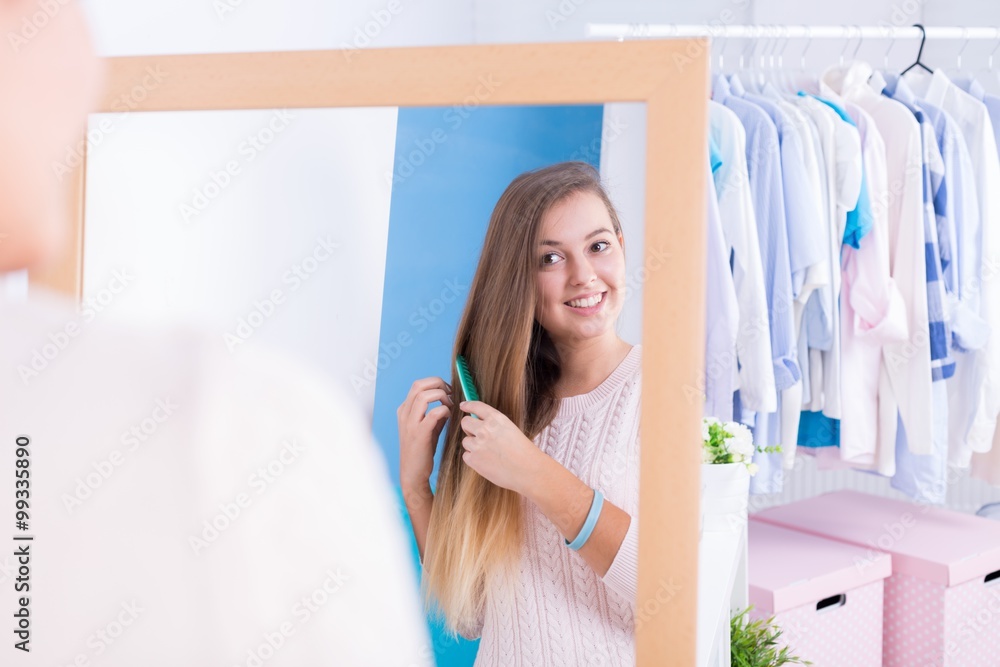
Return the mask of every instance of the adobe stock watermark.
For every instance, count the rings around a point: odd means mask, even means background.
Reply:
[[[653,597],[646,600],[640,605],[637,605],[635,619],[635,631],[638,632],[644,623],[651,619],[659,613],[664,605],[669,604],[683,588],[672,579],[668,580],[660,579],[659,585]]]
[[[894,3],[891,8],[890,16],[888,20],[881,20],[877,22],[877,26],[883,28],[889,28],[901,26],[910,26],[915,22],[913,18],[922,13],[923,7],[923,3],[919,0],[905,0],[900,3]]]
[[[956,633],[951,633],[945,646],[943,655],[931,662],[925,663],[927,667],[945,665],[944,655],[949,658],[947,664],[958,664],[955,658],[965,650],[971,642],[984,632],[1000,632],[1000,601],[1000,582],[992,582],[986,594],[987,600],[974,614],[967,615],[959,624]]]
[[[139,617],[146,610],[135,600],[120,603],[120,609],[109,622],[86,637],[86,647],[91,650],[77,653],[72,662],[66,664],[70,667],[91,667],[93,658],[101,657],[105,652],[118,641],[128,628],[132,626]]]
[[[868,548],[863,556],[854,556],[854,563],[856,570],[862,571],[873,564],[883,555],[891,550],[918,522],[918,518],[909,512],[904,512],[896,522],[884,523],[882,527],[883,531],[874,540],[870,539],[866,541]],[[925,514],[929,509],[929,505],[923,505],[919,511]]]
[[[555,9],[547,9],[545,12],[545,17],[550,30],[555,30],[557,26],[569,20],[576,12],[587,0],[561,0]]]
[[[196,187],[190,199],[179,203],[179,212],[184,223],[189,224],[202,213],[231,185],[247,164],[251,163],[286,130],[296,116],[286,109],[275,110],[265,127],[246,137],[238,146],[237,153],[241,158],[229,160],[220,169],[212,170],[203,184]]]
[[[413,344],[412,329],[415,334],[422,333],[468,290],[469,285],[460,283],[456,277],[445,281],[444,286],[438,296],[411,312],[407,320],[411,329],[403,329],[392,339],[385,343],[381,343],[374,359],[365,359],[364,368],[361,374],[352,374],[350,381],[356,393],[360,394],[363,389],[368,387],[375,381],[378,371],[386,369],[392,362],[400,357],[404,349]]]
[[[212,7],[220,21],[225,21],[226,17],[244,4],[244,0],[213,0]]]
[[[303,596],[292,605],[290,612],[291,618],[283,621],[274,629],[261,634],[261,641],[247,650],[245,658],[233,667],[260,667],[275,655],[295,633],[297,629],[309,622],[315,614],[321,610],[351,579],[340,567],[327,569],[324,580],[308,594]]]
[[[29,362],[17,365],[17,371],[22,382],[26,386],[48,368],[51,363],[60,355],[81,332],[84,325],[93,321],[100,313],[104,312],[121,292],[134,281],[134,276],[130,275],[127,269],[115,269],[107,286],[83,300],[80,316],[80,320],[70,320],[61,329],[48,334],[48,341],[32,350]]]
[[[189,536],[188,543],[195,555],[200,555],[239,519],[254,502],[254,498],[260,496],[283,475],[290,466],[294,464],[306,449],[294,439],[284,441],[278,454],[266,464],[257,468],[247,479],[249,490],[238,493],[232,499],[218,503],[218,511],[210,517],[203,520],[200,532]]]
[[[345,59],[350,62],[361,53],[363,49],[371,45],[390,24],[394,18],[401,13],[403,8],[400,0],[389,0],[383,8],[370,11],[371,19],[360,26],[356,26],[350,45],[344,42],[339,43],[339,48],[343,51]]]
[[[386,183],[392,187],[404,182],[435,153],[439,145],[444,144],[449,137],[444,127],[435,127],[427,136],[414,139],[412,149],[405,148],[397,152],[397,159],[392,172],[385,172],[384,177]],[[465,98],[461,104],[454,105],[443,113],[442,119],[448,126],[448,131],[455,131],[471,116],[472,112],[483,104],[501,84],[492,73],[478,76],[478,84],[473,93]]]
[[[168,75],[158,64],[154,67],[146,66],[141,81],[125,92],[117,96],[112,102],[111,107],[118,114],[113,118],[102,116],[94,128],[88,130],[84,137],[74,145],[68,146],[62,161],[52,163],[53,172],[59,182],[84,162],[87,152],[95,149],[103,144],[107,136],[113,133],[124,115],[136,109],[148,97],[150,93],[161,85]]]
[[[65,6],[72,0],[38,0],[37,5],[39,9],[29,16],[22,16],[21,27],[18,32],[8,31],[8,41],[14,53],[18,53],[36,36],[40,33],[59,12]]]
[[[241,345],[251,338],[256,331],[277,312],[279,307],[285,303],[287,295],[281,288],[274,288],[267,296],[254,302],[253,306],[246,316],[240,318],[232,332],[228,331],[222,336],[227,348],[232,354]],[[300,289],[332,256],[334,251],[343,244],[333,241],[329,234],[324,237],[319,237],[311,252],[284,272],[281,279],[283,285],[289,285],[288,292],[293,293]]]
[[[158,431],[161,425],[171,417],[179,407],[168,395],[166,398],[156,398],[154,407],[148,416],[133,425],[121,434],[120,439],[123,449],[114,449],[104,458],[91,464],[92,469],[82,477],[77,477],[75,486],[72,493],[63,493],[60,498],[69,514],[74,512],[114,475],[117,469],[124,464],[127,454],[136,451]]]
[[[685,48],[683,53],[675,53],[672,57],[676,69],[681,72],[704,54],[706,50],[710,49],[716,36],[722,34],[725,28],[733,23],[739,17],[731,8],[726,7],[719,13],[718,18],[710,20],[704,24],[706,31],[711,39],[706,39],[698,41],[689,41]],[[731,4],[737,9],[746,9],[750,4],[750,0],[733,0]]]

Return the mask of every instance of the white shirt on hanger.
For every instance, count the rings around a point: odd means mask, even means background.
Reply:
[[[798,96],[797,105],[810,115],[817,127],[822,147],[821,155],[826,165],[827,212],[830,283],[818,297],[829,300],[829,305],[822,306],[822,313],[830,318],[832,342],[828,350],[810,349],[811,401],[804,409],[822,412],[829,418],[841,419],[841,321],[839,303],[841,288],[841,273],[840,258],[847,213],[855,207],[860,192],[862,171],[860,138],[857,129],[842,119],[827,105],[808,95]]]
[[[840,93],[870,114],[885,144],[887,190],[878,197],[872,197],[873,210],[883,209],[887,217],[890,273],[905,306],[908,336],[903,341],[887,341],[883,349],[884,378],[879,385],[879,425],[877,449],[878,471],[888,476],[895,473],[895,446],[898,421],[893,404],[898,406],[899,416],[906,430],[911,451],[920,454],[933,453],[933,400],[923,216],[923,190],[920,128],[912,113],[898,102],[876,93],[866,84],[873,70],[867,63],[855,62],[845,68],[829,68],[822,77],[823,84]]]
[[[983,348],[956,356],[956,373],[948,380],[949,398],[949,428],[950,460],[955,466],[968,467],[973,452],[987,452],[991,448],[1000,410],[1000,159],[997,152],[993,126],[986,108],[981,102],[951,82],[938,68],[931,76],[906,75],[906,79],[917,95],[947,111],[959,125],[969,150],[977,180],[978,200],[981,224],[978,236],[966,234],[962,243],[963,254],[961,272],[963,302],[967,291],[978,298],[979,314],[991,329]],[[973,266],[966,265],[967,255],[979,254]]]
[[[856,124],[861,142],[865,181],[870,196],[872,223],[870,231],[862,238],[858,250],[848,245],[843,246],[841,307],[842,327],[842,417],[839,454],[822,449],[816,455],[821,461],[833,456],[855,467],[877,468],[880,426],[887,422],[889,413],[895,421],[897,408],[889,390],[886,402],[879,401],[888,381],[882,351],[884,345],[906,340],[908,331],[906,307],[889,270],[888,208],[874,204],[887,201],[888,185],[885,144],[872,117],[861,107],[845,99],[825,81],[820,81],[820,96],[840,104]]]

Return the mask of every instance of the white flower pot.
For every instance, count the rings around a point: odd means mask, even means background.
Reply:
[[[736,532],[743,529],[746,525],[748,510],[748,501],[750,476],[744,463],[732,463],[728,464],[701,464],[701,515],[703,532]]]

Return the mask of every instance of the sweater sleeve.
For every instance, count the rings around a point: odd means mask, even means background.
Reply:
[[[612,563],[602,579],[606,586],[628,600],[635,604],[637,592],[638,540],[638,519],[632,515],[627,532]]]

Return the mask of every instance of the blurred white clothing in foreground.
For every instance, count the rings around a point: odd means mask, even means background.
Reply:
[[[281,357],[244,347],[231,356],[221,341],[190,330],[145,330],[112,324],[54,293],[36,290],[30,302],[15,303],[0,296],[0,600],[4,665],[209,665],[228,666],[325,665],[407,667],[433,664],[433,655],[420,606],[416,579],[381,455],[360,412],[348,395],[321,377]],[[30,477],[27,531],[16,528],[17,437],[26,435]],[[28,597],[29,654],[16,649],[19,601]],[[18,548],[29,550],[28,592],[18,592]]]

